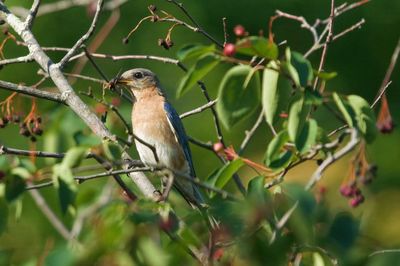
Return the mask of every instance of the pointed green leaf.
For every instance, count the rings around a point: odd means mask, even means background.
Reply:
[[[216,108],[220,116],[221,121],[225,128],[229,129],[250,114],[258,107],[260,95],[260,81],[258,72],[254,72],[250,66],[240,65],[232,68],[226,73],[219,87],[218,100]]]
[[[340,97],[335,91],[332,96],[333,96],[334,101],[345,120],[349,126],[350,127],[354,127],[354,126],[351,114],[352,110],[350,108]]]
[[[316,76],[323,80],[327,81],[336,77],[337,76],[337,72],[322,72],[324,71],[319,72],[314,70],[313,72],[315,76]]]
[[[195,84],[205,76],[219,64],[219,61],[212,55],[207,55],[199,59],[193,67],[189,69],[185,76],[183,77],[177,90],[177,97],[181,96],[191,89]]]
[[[103,147],[104,153],[107,159],[111,161],[114,161],[119,160],[122,156],[122,151],[121,147],[113,142],[109,141],[104,141],[103,143]]]
[[[251,36],[240,40],[236,45],[236,51],[239,53],[252,56],[258,56],[273,60],[278,58],[278,48],[276,44],[271,42],[267,39],[263,37],[255,36]]]
[[[369,144],[374,140],[377,133],[375,117],[374,113],[371,109],[369,104],[366,100],[361,97],[357,95],[349,95],[347,98],[349,104],[354,112],[354,122],[359,130],[363,135]]]
[[[229,181],[232,178],[233,174],[237,172],[244,164],[244,162],[239,158],[238,158],[234,160],[225,165],[218,171],[215,184],[215,187],[222,189]],[[215,193],[211,193],[211,197],[213,197]]]
[[[18,198],[25,190],[25,181],[21,176],[17,175],[8,175],[5,180],[5,199],[9,202],[11,202]]]
[[[290,108],[288,122],[288,132],[291,142],[295,142],[297,137],[301,132],[307,116],[310,110],[310,105],[305,103],[304,98],[301,98],[293,102]]]
[[[70,149],[69,149],[66,154],[63,160],[62,161],[62,165],[67,168],[72,168],[78,166],[84,158],[86,158],[88,151],[88,149],[84,147],[74,147]]]
[[[310,85],[313,79],[313,70],[311,66],[311,63],[301,54],[297,52],[292,51],[291,56],[291,63],[298,73],[300,84],[303,87],[307,87],[305,86]]]
[[[180,61],[189,60],[187,59],[195,58],[199,57],[208,53],[214,52],[216,50],[214,45],[205,46],[200,44],[188,44],[179,49],[178,53],[177,51],[177,56]]]
[[[288,165],[292,156],[292,152],[284,149],[284,145],[289,141],[289,137],[287,131],[285,130],[283,131],[282,131],[272,139],[268,146],[267,151],[265,157],[265,164],[272,169],[277,170],[278,170]]]
[[[317,137],[318,133],[318,127],[317,122],[313,119],[308,119],[310,120],[306,121],[300,135],[297,136],[295,144],[298,151],[303,154],[307,152],[316,142]]]
[[[291,60],[292,57],[290,48],[288,46],[285,51],[285,55],[286,61],[282,61],[281,65],[283,72],[287,74],[291,79],[296,87],[300,87],[300,78],[298,73],[295,67],[292,65]]]
[[[265,114],[266,120],[270,125],[272,125],[278,105],[279,96],[277,92],[278,88],[277,86],[278,82],[279,74],[279,67],[276,61],[271,61],[267,66],[264,71],[263,75],[262,88],[262,101],[263,109]]]
[[[304,95],[305,99],[304,99],[306,104],[315,105],[317,106],[322,104],[323,102],[323,98],[321,94],[317,91],[312,89],[313,88],[307,87],[306,86],[304,93],[305,93]]]
[[[257,204],[261,204],[265,203],[270,200],[271,200],[271,197],[268,190],[264,187],[265,183],[265,177],[261,176],[258,176],[251,179],[248,185],[247,194],[247,198],[255,202],[257,202]]]

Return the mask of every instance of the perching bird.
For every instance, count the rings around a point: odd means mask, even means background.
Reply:
[[[126,86],[132,93],[135,99],[132,111],[132,123],[133,133],[144,142],[148,144],[147,146],[135,139],[135,144],[141,160],[145,165],[168,169],[158,172],[163,176],[164,191],[162,197],[165,201],[172,184],[192,206],[201,207],[203,203],[203,199],[196,185],[188,180],[186,180],[178,175],[184,175],[192,177],[196,177],[193,165],[191,153],[188,143],[187,137],[182,123],[176,111],[167,100],[159,81],[156,75],[148,69],[136,68],[127,71],[117,78],[116,83]],[[156,156],[149,145],[155,148]]]

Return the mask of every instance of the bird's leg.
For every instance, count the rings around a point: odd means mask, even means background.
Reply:
[[[172,188],[173,183],[174,179],[174,175],[171,173],[169,173],[165,175],[162,180],[162,194],[159,200],[160,201],[166,201]]]

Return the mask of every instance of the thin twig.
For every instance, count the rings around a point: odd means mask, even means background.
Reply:
[[[255,133],[258,127],[260,126],[264,119],[264,111],[262,110],[255,123],[252,128],[248,131],[245,131],[245,137],[242,142],[239,149],[238,154],[239,155],[241,155],[243,153],[249,142]]]
[[[93,19],[91,25],[88,30],[75,44],[61,60],[57,65],[61,70],[70,59],[85,42],[90,38],[94,31],[98,20],[99,19],[99,15],[103,5],[104,0],[98,0],[96,8],[96,11]]]
[[[379,100],[385,92],[385,91],[388,86],[390,79],[391,76],[397,62],[399,54],[400,54],[400,37],[399,39],[392,55],[391,58],[388,68],[385,74],[385,76],[383,80],[379,90],[377,96],[376,96],[372,106],[375,106],[376,102],[379,101]]]
[[[357,130],[353,128],[351,128],[350,130],[349,128],[350,134],[350,139],[349,141],[344,147],[333,154],[328,154],[327,158],[319,165],[317,169],[313,174],[308,182],[305,187],[305,190],[308,190],[312,188],[322,177],[322,175],[326,168],[349,152],[354,149],[354,148],[360,141]]]
[[[59,103],[66,104],[61,95],[62,94],[50,92],[38,90],[38,89],[8,82],[0,80],[0,88],[7,89],[5,90],[13,91],[35,97],[52,101]]]
[[[331,9],[329,19],[328,28],[328,32],[323,48],[318,69],[318,72],[321,72],[323,69],[325,62],[326,59],[328,46],[332,40],[333,36],[333,27],[335,15],[335,0],[331,0]],[[318,84],[319,79],[318,76],[315,79],[313,87],[314,91],[315,90]]]
[[[216,104],[217,100],[218,99],[215,99],[199,107],[184,113],[180,115],[181,120],[182,119],[192,115],[200,113],[209,108],[210,108]]]

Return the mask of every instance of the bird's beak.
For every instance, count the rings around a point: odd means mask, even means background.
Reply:
[[[128,79],[120,78],[116,78],[116,82],[115,83],[119,85],[125,85],[129,83],[129,80]]]

